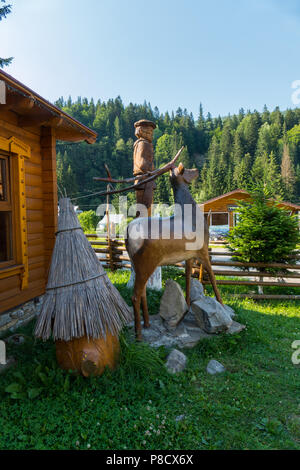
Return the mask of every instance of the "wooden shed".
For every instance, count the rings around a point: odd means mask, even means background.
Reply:
[[[210,221],[210,225],[215,226],[228,226],[229,228],[233,227],[236,223],[235,209],[237,208],[237,201],[251,201],[251,197],[249,193],[245,190],[241,189],[237,189],[206,201],[200,205],[201,209],[204,211],[206,218],[211,211]],[[287,210],[292,214],[300,214],[300,206],[296,204],[283,201],[279,203],[279,206]]]
[[[0,71],[0,314],[44,293],[48,268],[55,239],[57,219],[56,140],[74,142],[85,141],[89,143],[95,143],[97,134],[73,118],[3,71]]]

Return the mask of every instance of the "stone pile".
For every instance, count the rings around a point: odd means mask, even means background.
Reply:
[[[200,341],[205,338],[213,338],[217,334],[223,332],[230,334],[238,333],[246,327],[233,320],[235,313],[229,306],[222,305],[214,298],[205,296],[202,285],[197,279],[191,279],[191,307],[188,308],[182,289],[174,280],[167,280],[165,290],[161,300],[159,314],[150,317],[150,328],[146,329],[142,329],[143,340],[154,347],[164,346],[168,348],[176,347],[183,348],[192,348]],[[134,326],[132,322],[129,326]]]
[[[0,315],[0,338],[8,332],[14,332],[16,329],[30,321],[39,314],[41,307],[41,301],[42,297],[33,300],[28,302],[17,308],[13,309],[6,313]]]

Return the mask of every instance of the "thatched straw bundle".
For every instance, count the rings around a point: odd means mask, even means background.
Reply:
[[[69,198],[62,198],[59,203],[60,207],[57,236],[52,256],[50,271],[42,308],[36,324],[35,335],[46,341],[52,334],[54,340],[62,340],[67,341],[85,336],[95,339],[101,337],[105,338],[107,332],[117,336],[124,324],[131,319],[132,314],[128,306],[111,282],[99,261],[91,245],[84,234]]]

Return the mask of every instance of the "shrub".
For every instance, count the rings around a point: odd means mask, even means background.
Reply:
[[[83,229],[85,233],[92,233],[96,231],[96,227],[100,219],[101,218],[97,216],[95,211],[91,210],[87,211],[85,211],[79,214],[78,218]]]
[[[284,209],[280,208],[276,202],[269,199],[266,190],[262,189],[258,189],[251,194],[252,198],[252,202],[239,201],[237,213],[239,218],[238,223],[230,232],[227,238],[230,250],[239,252],[233,258],[238,261],[247,262],[262,262],[269,263],[273,262],[284,263],[289,263],[293,261],[293,256],[296,246],[300,239],[299,234],[298,222],[296,217],[292,216]]]

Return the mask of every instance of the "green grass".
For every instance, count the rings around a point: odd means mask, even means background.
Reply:
[[[20,330],[28,336],[23,346],[9,346],[9,353],[17,357],[18,365],[0,377],[0,449],[290,449],[300,449],[300,366],[291,364],[292,342],[300,338],[300,302],[234,300],[227,295],[232,291],[225,286],[220,289],[226,302],[237,311],[237,320],[245,324],[247,329],[236,336],[220,335],[213,339],[203,341],[192,350],[184,351],[188,357],[188,368],[182,373],[174,376],[167,373],[163,364],[168,353],[163,347],[156,351],[143,344],[130,343],[126,334],[121,338],[122,352],[120,367],[114,372],[107,371],[102,377],[86,379],[61,371],[56,365],[54,344],[50,341],[43,343],[32,338],[32,323]],[[109,275],[129,303],[131,292],[125,287],[130,272],[118,271]],[[225,365],[227,372],[217,377],[206,374],[206,365],[214,357]],[[153,291],[148,293],[149,313],[157,313],[161,294]],[[177,268],[163,269],[163,281],[171,277],[183,285],[183,278]],[[185,415],[181,422],[174,419],[180,415]]]

